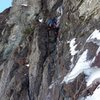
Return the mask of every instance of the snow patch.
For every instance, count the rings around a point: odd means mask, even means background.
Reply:
[[[98,68],[96,68],[96,69],[92,71],[92,73],[89,77],[87,81],[87,86],[90,86],[95,80],[100,78],[100,69]]]
[[[89,37],[86,42],[89,42],[94,39],[100,40],[100,34],[99,30],[95,29],[95,30]]]
[[[84,100],[100,100],[100,85],[94,90],[96,91],[94,91],[92,96],[86,96],[88,97]]]
[[[26,67],[29,67],[31,65],[27,64],[26,63]]]
[[[71,57],[71,62],[70,69],[72,69],[74,65],[73,63],[74,59],[74,54],[75,56],[78,52],[78,49],[77,51],[75,50],[77,46],[78,45],[74,43],[76,43],[75,39],[77,38],[73,38],[71,41],[67,41],[67,43],[68,43],[70,47],[70,51],[72,58]]]
[[[39,18],[39,22],[42,23],[43,22],[43,18]]]
[[[75,44],[75,38],[73,38],[70,42],[70,51],[72,56],[73,56],[79,51],[77,51],[74,49],[78,46],[76,45]]]
[[[89,78],[89,76],[93,73],[96,68],[89,68],[85,70],[84,69],[84,74],[88,76],[86,77]]]
[[[25,4],[21,4],[22,6],[27,7],[29,5]]]
[[[81,56],[80,57],[78,61],[73,69],[69,74],[65,76],[63,82],[61,83],[65,82],[67,85],[68,82],[72,82],[76,77],[86,69],[89,69],[91,64],[91,59],[90,61],[86,61],[88,50],[85,50]]]

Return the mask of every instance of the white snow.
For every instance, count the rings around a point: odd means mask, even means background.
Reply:
[[[70,42],[71,41],[67,41],[68,45]]]
[[[65,82],[67,85],[67,83],[72,81],[81,73],[86,69],[89,69],[90,67],[91,61],[86,61],[88,50],[85,50],[81,56],[80,57],[78,61],[73,69],[69,74],[65,76],[63,82],[61,83]]]
[[[20,4],[23,6],[27,7],[29,5],[25,4]]]
[[[96,91],[94,91],[92,96],[86,96],[88,97],[84,100],[100,100],[100,85],[94,90]]]
[[[26,63],[26,67],[29,67],[31,65],[27,64]]]
[[[39,22],[42,23],[43,22],[43,18],[39,18]]]
[[[89,42],[94,39],[100,40],[100,34],[99,30],[95,29],[95,30],[89,37],[86,42]]]
[[[84,74],[88,76],[85,78],[89,78],[90,75],[94,72],[95,68],[89,68],[84,70]]]
[[[95,80],[100,78],[100,69],[99,68],[95,68],[97,69],[93,70],[92,74],[90,75],[87,81],[87,86],[90,86]]]
[[[91,85],[99,81],[100,83],[100,68],[97,68],[97,66],[93,66],[91,69],[91,65],[94,61],[96,57],[100,51],[100,44],[99,47],[96,52],[96,54],[93,59],[89,60],[87,60],[87,56],[88,50],[86,49],[79,58],[76,64],[72,70],[72,71],[69,72],[64,78],[62,82],[63,83],[65,82],[66,84],[73,81],[80,73],[85,72],[83,73],[87,76],[85,77],[87,84],[86,82],[87,87],[89,86],[93,86]],[[100,84],[95,90],[92,95],[88,96],[85,98],[82,99],[87,100],[100,100]],[[70,48],[70,52],[72,56],[71,61],[72,62],[73,62],[74,56],[78,51],[75,50],[75,49],[77,45],[75,43],[75,38],[73,39],[72,40],[67,42],[68,44],[69,42]],[[99,40],[100,42],[100,34],[99,30],[95,29],[95,30],[89,37],[86,42],[89,42]],[[79,100],[81,100],[80,98]]]
[[[73,38],[70,42],[70,51],[72,56],[74,56],[78,51],[75,50],[76,46],[77,48],[77,43],[75,46],[75,38]]]
[[[75,39],[76,41],[76,38],[74,38],[70,41],[67,41],[67,43],[68,43],[70,47],[70,51],[72,58],[71,57],[71,62],[70,69],[72,69],[74,65],[73,63],[74,59],[74,55],[78,53],[78,49],[77,51],[75,50],[77,46],[78,45],[74,43],[76,43]]]

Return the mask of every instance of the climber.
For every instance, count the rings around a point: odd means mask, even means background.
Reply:
[[[49,28],[55,28],[56,23],[57,21],[55,17],[54,18],[50,18],[47,20],[47,24]]]
[[[51,31],[49,30],[54,30],[56,35],[57,33],[58,35],[59,26],[57,24],[57,18],[55,17],[53,18],[49,18],[47,21],[48,30]]]

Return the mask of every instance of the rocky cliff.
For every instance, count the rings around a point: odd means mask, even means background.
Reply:
[[[0,100],[99,100],[100,96],[100,91],[99,87],[100,81],[100,33],[100,0],[13,0],[12,7],[8,8],[4,12],[0,13]],[[59,25],[59,31],[56,35],[54,29],[48,29],[47,20],[51,17],[56,17]]]

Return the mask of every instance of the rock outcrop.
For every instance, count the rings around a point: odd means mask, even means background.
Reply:
[[[100,57],[100,31],[99,33],[100,27],[100,5],[99,7],[100,1],[98,0],[13,0],[12,7],[8,8],[4,12],[0,13],[0,100],[99,100],[99,96],[97,99],[96,92],[100,90],[98,89],[100,82],[100,76],[99,71],[100,65],[99,61]],[[57,21],[59,26],[59,30],[58,35],[53,28],[49,29],[46,22],[51,17],[57,17]]]

